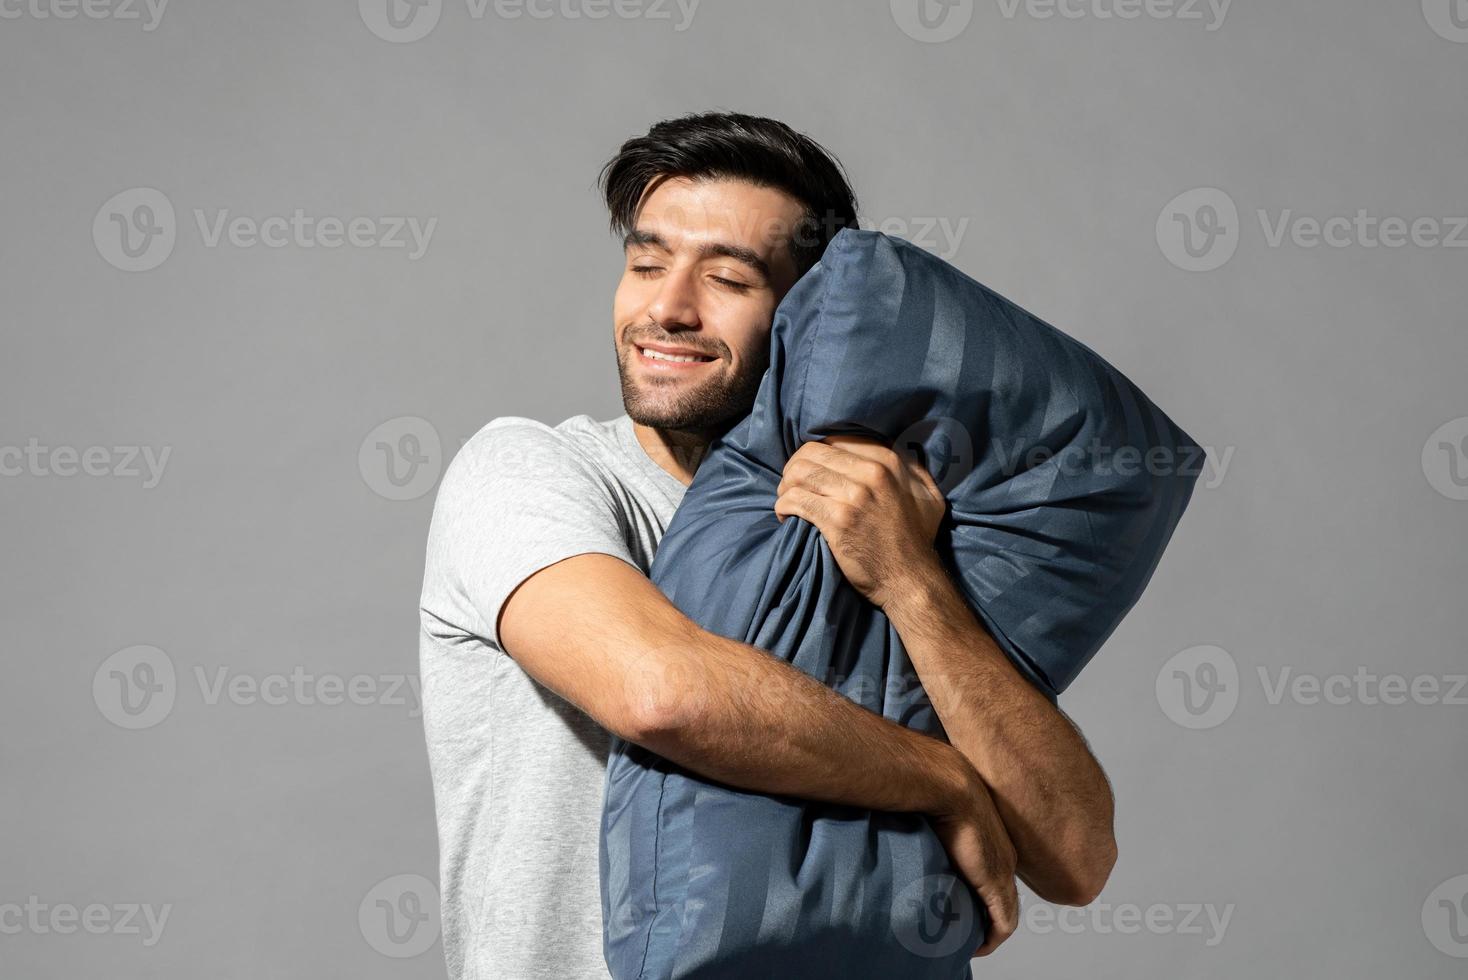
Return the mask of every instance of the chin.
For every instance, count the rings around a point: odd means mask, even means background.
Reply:
[[[649,379],[636,376],[637,372],[619,361],[624,411],[638,424],[658,429],[703,434],[726,429],[746,415],[752,407],[762,372],[747,378],[709,377],[696,384],[690,379]]]
[[[710,427],[709,413],[683,403],[679,400],[634,397],[624,399],[624,406],[628,415],[638,424],[662,430],[681,431],[697,431]]]
[[[635,423],[663,430],[694,432],[702,432],[723,427],[747,413],[749,406],[732,405],[717,386],[704,385],[694,390],[672,390],[675,386],[646,385],[624,386],[623,397],[625,411]]]

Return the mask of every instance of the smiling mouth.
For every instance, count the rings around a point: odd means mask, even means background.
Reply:
[[[662,369],[684,369],[716,360],[714,356],[693,353],[679,350],[671,351],[660,350],[638,344],[634,344],[638,352],[639,360],[648,365]]]

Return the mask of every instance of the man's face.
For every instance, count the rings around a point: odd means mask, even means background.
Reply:
[[[768,362],[768,338],[776,306],[798,278],[790,245],[804,211],[798,201],[783,192],[734,180],[691,181],[677,177],[657,184],[645,198],[635,227],[626,240],[624,273],[614,298],[614,336],[625,409],[635,422],[656,428],[695,432],[725,427],[748,413]]]

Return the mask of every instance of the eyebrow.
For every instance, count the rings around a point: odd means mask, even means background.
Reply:
[[[772,280],[771,270],[767,262],[751,249],[730,243],[722,242],[706,242],[698,246],[697,253],[700,258],[728,257],[754,268],[767,283]],[[655,232],[644,230],[633,230],[624,237],[624,251],[635,246],[651,246],[669,252],[673,251],[666,240]]]

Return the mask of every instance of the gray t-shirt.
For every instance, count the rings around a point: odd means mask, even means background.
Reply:
[[[425,727],[438,823],[444,951],[452,980],[608,980],[603,954],[598,865],[599,827],[610,735],[584,713],[531,678],[498,644],[496,625],[502,603],[521,582],[540,569],[580,553],[603,553],[621,558],[647,574],[656,547],[686,488],[641,449],[627,415],[603,423],[581,414],[553,427],[521,417],[498,417],[470,439],[453,459],[439,488],[429,535],[421,608],[420,663]]]

